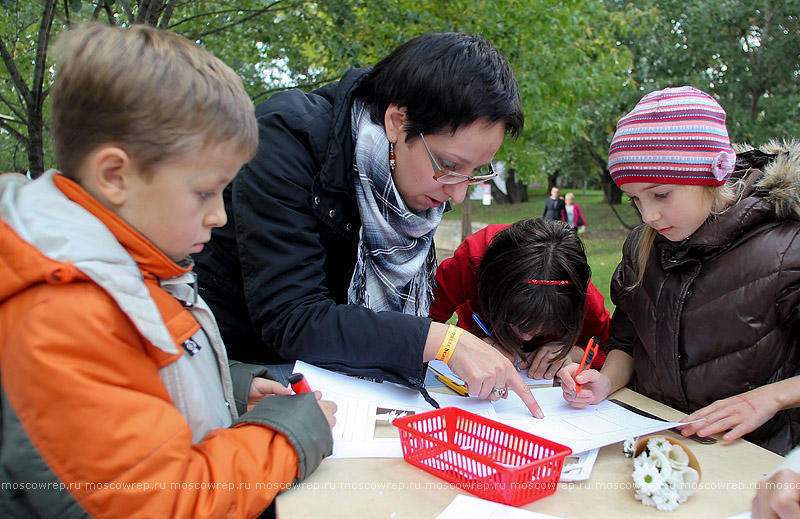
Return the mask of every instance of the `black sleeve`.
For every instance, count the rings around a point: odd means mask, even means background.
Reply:
[[[314,180],[321,166],[317,158],[329,144],[316,140],[309,128],[330,119],[330,105],[294,90],[284,95],[281,110],[259,112],[260,144],[257,155],[235,178],[232,185],[232,203],[238,253],[241,265],[244,293],[250,320],[264,343],[271,345],[280,356],[288,360],[300,359],[326,368],[388,380],[419,387],[424,379],[422,355],[430,323],[429,319],[392,312],[375,312],[363,307],[337,303],[325,287],[326,276],[336,275],[349,279],[350,271],[326,272],[326,246],[321,237],[323,223],[314,213]]]
[[[632,324],[627,315],[619,309],[615,309],[611,321],[609,331],[609,338],[606,344],[605,351],[609,352],[613,350],[621,350],[633,358],[633,344],[635,337],[635,331]]]
[[[637,337],[635,327],[626,312],[626,302],[630,295],[628,286],[633,284],[636,276],[636,271],[633,267],[635,262],[637,243],[640,235],[644,228],[645,223],[630,232],[623,245],[622,258],[611,279],[610,290],[611,299],[615,306],[609,328],[609,337],[605,348],[608,353],[614,350],[622,350],[633,358],[634,343]]]

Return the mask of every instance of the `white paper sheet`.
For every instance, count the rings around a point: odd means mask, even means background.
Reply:
[[[476,497],[459,494],[451,502],[435,519],[559,519],[558,517],[531,511],[481,499]]]
[[[442,407],[454,406],[503,423],[570,447],[577,454],[621,441],[627,438],[656,432],[678,425],[672,422],[664,422],[643,417],[607,401],[582,409],[571,408],[563,399],[561,388],[548,387],[531,390],[545,414],[545,419],[533,418],[521,399],[512,390],[506,398],[493,403],[476,397],[464,397],[437,393],[433,395]],[[417,391],[387,383],[376,383],[337,373],[299,361],[295,365],[294,371],[303,373],[312,389],[321,391],[324,399],[337,403],[336,424],[333,430],[334,444],[332,457],[360,458],[365,457],[402,457],[398,431],[390,422],[403,413],[418,413],[434,409]]]
[[[510,391],[507,399],[501,399],[493,404],[500,422],[570,447],[575,454],[622,441],[628,438],[654,433],[679,425],[677,422],[664,422],[640,416],[611,402],[606,401],[581,409],[573,408],[563,399],[562,388],[532,388],[533,394],[545,414],[545,418],[539,419],[533,418],[525,405],[516,393]]]
[[[334,442],[332,458],[394,457],[403,458],[397,429],[390,421],[404,413],[416,413],[434,410],[417,391],[392,384],[371,382],[320,368],[297,360],[293,371],[303,373],[312,389],[321,391],[323,399],[335,402],[338,406],[333,434]],[[494,420],[498,417],[489,401],[452,395],[436,394],[435,398],[442,407],[454,406]]]

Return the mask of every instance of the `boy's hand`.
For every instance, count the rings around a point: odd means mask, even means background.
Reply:
[[[281,385],[280,383],[260,377],[254,377],[252,380],[248,397],[247,411],[250,411],[264,398],[271,395],[289,395],[293,394],[292,390]]]
[[[611,382],[608,377],[593,369],[589,369],[577,374],[580,365],[576,363],[570,363],[559,371],[557,375],[561,380],[561,385],[564,399],[573,407],[582,408],[593,404],[597,404],[606,399],[611,392]],[[575,395],[573,395],[577,383],[583,384],[581,390]]]
[[[330,401],[321,400],[322,396],[321,391],[313,391],[318,404],[329,424],[332,430],[336,423],[335,414],[338,408],[335,402]]]
[[[569,355],[562,359],[556,360],[564,347],[564,343],[559,341],[551,341],[539,347],[528,355],[527,359],[522,361],[518,366],[523,370],[528,369],[528,377],[538,380],[543,378],[548,379],[552,379],[561,368],[569,364],[572,360]]]

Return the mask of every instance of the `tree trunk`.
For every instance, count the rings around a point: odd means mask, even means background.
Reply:
[[[470,193],[473,188],[469,188],[466,195],[464,202],[462,204],[462,216],[461,241],[463,242],[466,238],[472,234],[472,227],[471,206]]]
[[[622,192],[612,180],[609,170],[604,166],[598,176],[599,181],[604,194],[604,200],[611,205],[617,205],[621,203],[622,199]]]
[[[135,23],[144,24],[156,27],[158,26],[158,21],[165,8],[165,4],[164,0],[139,0],[139,9],[136,18]]]
[[[507,199],[512,204],[528,202],[527,187],[528,185],[516,179],[516,170],[513,168],[509,168],[506,179],[506,189],[508,193]]]
[[[598,179],[604,194],[604,201],[611,205],[620,204],[622,199],[622,192],[612,180],[605,158],[601,157],[594,149],[589,141],[584,141],[585,146],[592,160],[598,168]]]
[[[29,172],[33,178],[40,176],[44,171],[43,107],[48,91],[44,89],[44,79],[48,71],[46,58],[52,29],[52,25],[55,14],[55,4],[54,0],[48,0],[45,4],[37,38],[36,60],[34,66],[34,75],[30,91],[26,97],[28,138],[28,146]]]
[[[510,204],[511,202],[509,196],[505,193],[503,193],[497,185],[494,180],[490,180],[491,194],[493,202],[501,204]]]
[[[29,165],[28,170],[31,178],[37,178],[45,171],[44,156],[43,125],[41,111],[37,114],[29,114],[28,133],[28,143],[27,152]]]
[[[546,193],[549,195],[552,189],[552,188],[557,186],[557,179],[559,175],[560,171],[561,170],[555,170],[555,171],[548,174],[548,184]]]

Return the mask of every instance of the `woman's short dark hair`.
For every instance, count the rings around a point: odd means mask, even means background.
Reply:
[[[540,218],[532,218],[518,221],[497,234],[487,248],[479,266],[478,277],[479,304],[485,313],[496,339],[508,350],[524,358],[523,344],[511,326],[524,333],[535,333],[540,337],[564,337],[564,347],[559,358],[564,358],[574,345],[583,327],[585,301],[591,270],[588,264],[583,243],[567,222]],[[544,285],[527,283],[532,280],[570,281],[569,285]]]
[[[457,33],[432,33],[419,36],[403,44],[375,65],[355,95],[365,99],[368,104],[372,121],[383,126],[385,113],[390,104],[407,108],[407,131],[409,138],[420,134],[454,132],[460,127],[469,125],[481,118],[485,118],[491,123],[503,123],[506,133],[516,137],[522,130],[524,123],[519,87],[509,63],[500,52],[480,36]]]

